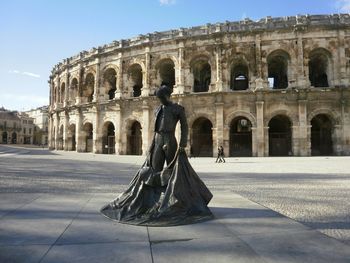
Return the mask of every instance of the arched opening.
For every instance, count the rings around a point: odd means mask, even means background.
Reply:
[[[93,100],[94,87],[95,79],[94,75],[92,73],[88,73],[85,79],[85,84],[82,92],[83,92],[82,96],[86,98],[87,102],[92,102]]]
[[[289,118],[283,115],[277,115],[270,120],[268,125],[269,129],[269,156],[292,156],[292,149],[291,138],[292,140],[291,123]]]
[[[62,124],[59,129],[58,139],[58,143],[57,150],[63,150],[63,132],[64,128]]]
[[[288,62],[290,57],[288,56],[290,55],[285,52],[280,50],[272,52],[267,58],[268,68],[268,78],[273,82],[270,82],[270,87],[274,89],[284,89],[288,87]]]
[[[142,67],[138,64],[133,64],[129,69],[129,78],[131,79],[132,87],[132,95],[133,97],[137,97],[141,96],[141,93],[143,85],[143,80]]]
[[[73,151],[77,150],[76,149],[76,128],[75,124],[71,124],[69,127],[68,132],[68,146],[69,144],[68,150]]]
[[[116,86],[116,75],[117,75],[116,71],[112,68],[108,68],[104,73],[104,85],[106,94],[108,94],[108,99],[110,100],[115,98]]]
[[[11,143],[13,144],[17,144],[17,133],[15,132],[13,132],[11,136]]]
[[[106,122],[103,127],[103,143],[102,148],[103,146],[102,152],[105,154],[114,154],[115,152],[115,128],[112,122]]]
[[[238,117],[234,119],[233,119],[230,126],[230,156],[252,156],[252,131],[251,129],[252,125],[250,121],[246,118],[244,117]]]
[[[249,72],[248,67],[244,64],[236,64],[231,67],[231,75],[230,88],[233,90],[247,90],[249,86]]]
[[[208,156],[212,157],[213,155],[213,145],[212,130],[213,126],[211,122],[211,121],[204,117],[199,117],[201,118],[196,119],[193,124],[192,127],[192,136],[191,140],[192,144],[191,143],[192,151],[194,156]]]
[[[60,103],[63,103],[65,99],[65,84],[64,81],[61,85],[60,94]]]
[[[127,145],[127,154],[132,155],[142,155],[142,136],[141,125],[138,121],[134,121],[131,126],[128,132]]]
[[[85,145],[85,152],[92,152],[93,150],[93,125],[90,123],[85,123],[83,127],[83,131],[84,135],[83,137]]]
[[[196,92],[207,92],[209,91],[209,87],[211,83],[211,67],[207,60],[205,59],[201,59],[197,60],[193,63],[191,68],[193,75],[194,82],[193,87],[193,91]]]
[[[328,79],[329,63],[329,56],[327,51],[320,49],[316,49],[318,50],[315,50],[310,53],[309,66],[309,79],[312,87],[328,87],[329,85]]]
[[[166,85],[171,88],[173,89],[173,88],[175,84],[175,66],[174,62],[170,59],[165,59],[160,62],[158,68],[159,66],[158,74],[159,72],[159,77],[161,81],[160,85]]]
[[[70,92],[69,101],[73,104],[75,104],[77,95],[78,95],[78,80],[75,78],[73,78],[73,79],[70,86]]]
[[[332,123],[330,119],[327,115],[323,114],[319,114],[314,117],[311,121],[311,154],[314,155],[331,155],[333,154],[333,150],[332,133],[333,127]]]
[[[7,132],[3,132],[2,135],[2,142],[3,144],[7,144],[8,142],[8,136]]]

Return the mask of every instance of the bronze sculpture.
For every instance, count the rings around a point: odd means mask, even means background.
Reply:
[[[187,144],[188,127],[184,108],[176,103],[171,102],[170,98],[172,90],[168,87],[164,85],[158,89],[156,94],[161,103],[156,112],[156,120],[154,130],[154,135],[147,159],[142,166],[137,172],[129,185],[128,189],[117,198],[102,208],[101,213],[107,217],[123,223],[139,225],[158,226],[167,226],[193,223],[207,220],[214,217],[207,206],[212,197],[211,193],[200,179],[189,163],[184,149]],[[175,136],[175,129],[178,121],[180,121],[181,129],[181,138],[178,148]],[[167,167],[163,168],[166,160]]]

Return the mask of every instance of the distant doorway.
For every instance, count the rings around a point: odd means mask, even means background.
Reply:
[[[291,134],[292,136],[291,129],[291,123],[288,117],[281,115],[277,115],[270,120],[269,125],[269,156],[288,156],[292,155]]]
[[[232,120],[230,127],[230,156],[238,157],[241,156],[252,156],[252,136],[251,123],[247,118],[241,117],[239,117]]]
[[[127,144],[127,154],[132,155],[142,155],[142,136],[141,125],[138,121],[134,121],[132,124],[128,133],[128,137],[127,139],[128,143]]]
[[[194,121],[194,122],[192,126],[192,139],[191,137],[193,155],[196,156],[203,157],[207,156],[208,157],[212,157],[213,155],[213,148],[212,129],[213,125],[212,125],[211,121],[206,118],[202,117],[201,117]]]
[[[332,155],[333,153],[332,130],[333,130],[332,123],[330,119],[327,115],[323,114],[316,115],[311,121],[311,154],[315,156],[320,155]]]

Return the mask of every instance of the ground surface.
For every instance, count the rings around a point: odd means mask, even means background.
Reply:
[[[122,225],[108,220],[98,214],[98,209],[124,189],[143,160],[143,157],[97,155],[16,147],[0,146],[0,262],[173,262],[214,262],[239,262],[350,262],[350,157],[303,157],[269,158],[228,158],[226,164],[215,164],[212,158],[191,158],[191,164],[215,195],[210,205],[216,219],[205,223],[188,226],[164,228],[151,228]]]

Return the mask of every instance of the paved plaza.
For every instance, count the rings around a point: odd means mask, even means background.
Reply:
[[[117,156],[57,151],[35,148],[0,146],[0,262],[192,262],[328,262],[350,262],[350,157],[296,157],[252,158],[227,158],[226,164],[214,164],[215,158],[193,158],[189,161],[215,196],[209,206],[215,216],[215,220],[191,225],[159,228],[134,226],[119,224],[100,215],[98,210],[125,188],[145,157],[140,156]]]

